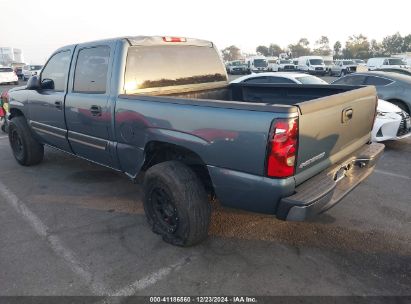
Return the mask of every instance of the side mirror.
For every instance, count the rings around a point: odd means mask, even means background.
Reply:
[[[36,75],[34,75],[30,77],[27,83],[26,88],[28,90],[36,90],[40,89],[40,81],[38,76]]]
[[[54,81],[51,79],[49,79],[45,78],[47,79],[42,79],[41,82],[41,89],[55,90],[54,89]]]

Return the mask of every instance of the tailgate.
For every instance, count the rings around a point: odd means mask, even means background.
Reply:
[[[376,107],[377,100],[375,87],[370,86],[349,91],[296,104],[300,109],[299,126],[299,143],[295,178],[297,185],[301,183],[352,153],[366,143],[370,141],[370,133],[372,129]]]

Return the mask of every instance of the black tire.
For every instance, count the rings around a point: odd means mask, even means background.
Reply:
[[[34,137],[32,132],[27,124],[26,119],[22,116],[17,116],[12,118],[8,126],[9,141],[12,149],[13,154],[18,163],[22,165],[27,166],[35,165],[39,163],[43,160],[44,152],[44,146],[37,141]]]
[[[211,215],[211,206],[208,200],[207,194],[201,182],[197,176],[189,167],[178,161],[168,161],[152,166],[146,173],[144,179],[144,207],[148,222],[154,232],[161,235],[163,240],[171,244],[185,247],[197,244],[207,238]]]
[[[409,114],[410,114],[410,110],[406,104],[399,100],[390,100],[388,101],[395,105],[399,107],[402,110]]]

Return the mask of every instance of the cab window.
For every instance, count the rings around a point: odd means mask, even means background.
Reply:
[[[78,52],[74,78],[73,92],[82,93],[104,94],[106,91],[107,77],[108,67],[110,56],[110,48],[107,46],[100,46],[83,49]]]
[[[62,51],[52,56],[44,68],[41,74],[41,81],[50,80],[52,81],[50,85],[52,85],[47,89],[51,89],[55,91],[64,91],[66,86],[67,81],[67,77],[70,63],[71,53],[70,51]],[[29,66],[26,67],[29,69]]]
[[[363,85],[365,80],[365,76],[359,75],[352,75],[354,76],[349,76],[343,77],[333,82],[333,84],[346,85]]]
[[[388,79],[379,77],[372,76],[368,76],[365,82],[366,85],[383,86],[387,85],[391,83],[392,83],[392,81]]]

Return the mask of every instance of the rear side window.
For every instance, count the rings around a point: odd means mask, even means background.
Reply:
[[[130,47],[128,51],[125,75],[125,90],[127,94],[145,92],[175,89],[175,87],[191,86],[202,84],[208,84],[227,80],[225,69],[217,52],[213,47],[204,47],[185,45],[154,45],[152,46],[138,46]]]
[[[379,77],[370,76],[366,79],[365,83],[366,85],[383,86],[387,85],[393,82],[391,80]]]
[[[54,91],[64,91],[66,86],[69,66],[70,63],[71,53],[70,51],[62,51],[52,56],[44,68],[41,74],[41,79],[43,80],[48,79],[53,80],[54,86]]]
[[[357,75],[353,76],[349,76],[343,77],[333,82],[333,84],[348,85],[362,85],[364,84],[365,76],[360,75]]]
[[[99,46],[80,50],[78,54],[75,71],[73,91],[80,93],[87,93],[104,94],[106,91],[107,77],[108,67],[110,56],[110,48],[107,46]]]

